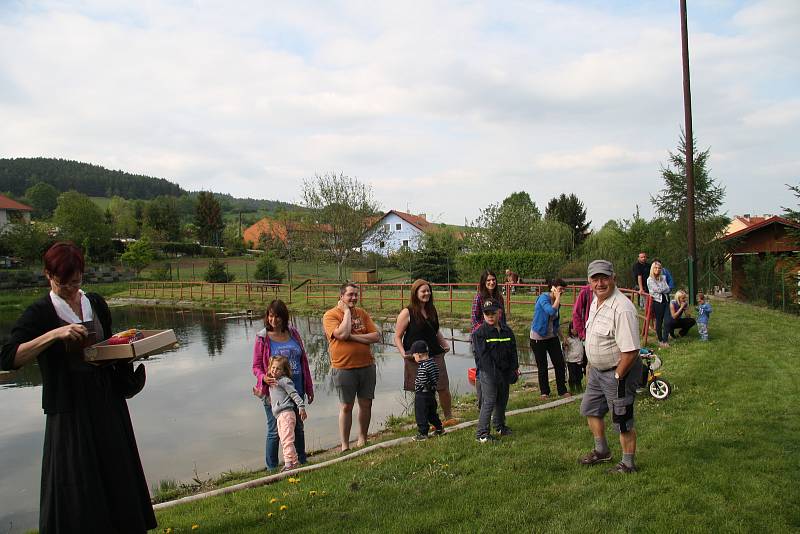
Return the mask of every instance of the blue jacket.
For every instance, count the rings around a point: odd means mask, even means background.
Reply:
[[[542,336],[546,336],[548,328],[548,319],[552,320],[553,324],[553,334],[557,335],[560,322],[559,310],[552,306],[550,298],[550,291],[539,296],[535,305],[534,314],[531,325],[531,330]]]
[[[666,279],[666,281],[671,291],[675,289],[675,285],[674,280],[670,272],[666,267],[662,267],[662,272]]]

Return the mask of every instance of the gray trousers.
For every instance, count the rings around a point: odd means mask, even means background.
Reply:
[[[477,436],[480,437],[489,434],[489,430],[490,420],[496,430],[501,430],[505,425],[506,420],[505,413],[509,397],[509,383],[501,377],[493,376],[493,374],[481,371],[479,374],[480,388],[480,413],[477,428]]]

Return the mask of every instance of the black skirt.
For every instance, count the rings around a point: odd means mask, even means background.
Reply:
[[[70,368],[74,411],[48,414],[46,418],[42,471],[40,513],[40,533],[93,532],[140,533],[157,527],[126,401],[115,386],[115,370],[111,366],[97,367],[71,357]]]

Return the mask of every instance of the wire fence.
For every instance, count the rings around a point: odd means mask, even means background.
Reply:
[[[308,282],[294,288],[289,284],[233,282],[229,283],[136,281],[129,283],[128,292],[129,296],[138,298],[169,299],[176,301],[198,301],[255,305],[260,304],[264,305],[275,299],[282,299],[288,304],[304,303],[310,307],[321,308],[334,305],[339,300],[341,283]],[[399,312],[409,302],[411,283],[362,283],[357,284],[361,306],[382,311]],[[450,315],[470,315],[473,301],[478,288],[475,283],[432,283],[431,287],[437,308],[441,311],[448,311]],[[508,318],[516,316],[531,317],[537,297],[550,289],[544,284],[518,284],[506,283],[499,285],[503,295],[505,311]],[[636,304],[642,324],[643,343],[647,343],[652,320],[650,295],[640,295],[634,290],[619,288],[623,293]],[[562,317],[571,317],[573,305],[583,285],[569,285],[562,299],[562,307],[569,310],[569,315],[562,313]]]

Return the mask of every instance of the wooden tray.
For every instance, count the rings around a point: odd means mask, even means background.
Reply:
[[[150,354],[161,349],[173,346],[177,344],[177,340],[173,329],[167,330],[142,330],[143,338],[132,343],[117,345],[109,345],[107,341],[100,342],[84,349],[84,360],[88,362],[121,359],[138,359]]]

